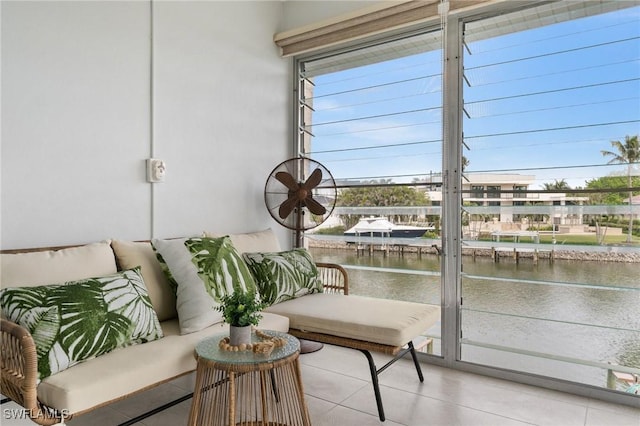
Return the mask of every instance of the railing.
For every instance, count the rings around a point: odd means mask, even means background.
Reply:
[[[633,306],[640,304],[640,288],[623,285],[607,285],[547,280],[536,280],[508,277],[462,274],[464,303],[461,309],[463,336],[461,344],[468,347],[481,348],[490,352],[515,355],[495,356],[501,361],[496,366],[507,368],[510,363],[517,366],[529,364],[519,359],[523,356],[548,361],[543,363],[533,362],[530,367],[521,367],[531,373],[542,373],[546,368],[553,376],[579,382],[583,374],[585,383],[621,390],[619,381],[612,380],[611,376],[632,377],[640,375],[640,365],[613,365],[605,353],[622,351],[623,342],[640,341],[640,325],[634,325]],[[628,322],[624,322],[624,314],[614,318],[605,317],[587,318],[580,316],[594,308],[588,304],[603,303],[613,304],[610,300],[623,300],[623,305],[614,305],[623,312],[629,307]],[[500,292],[495,296],[503,308],[496,309],[494,304],[483,302],[477,303],[464,296],[473,285],[476,293],[484,282],[490,290]],[[469,332],[482,324],[500,329],[501,325],[520,331],[519,335],[510,335],[507,339],[476,330]],[[598,339],[614,341],[621,346],[605,349]],[[577,302],[565,305],[565,311],[557,312],[558,305],[564,306],[561,297],[568,297]],[[524,301],[512,299],[515,293],[531,300]],[[574,310],[576,305],[585,305],[583,312]],[[587,371],[594,368],[604,373],[598,375]],[[571,369],[559,367],[555,364],[571,364]],[[503,292],[513,293],[509,297],[501,296]]]
[[[599,333],[620,333],[635,337],[630,340],[640,341],[640,329],[622,325],[589,323],[577,318],[573,320],[565,318],[544,318],[536,315],[518,314],[513,312],[483,309],[479,306],[470,305],[470,301],[466,299],[461,307],[463,336],[460,341],[462,348],[473,348],[520,357],[532,357],[538,360],[545,360],[541,363],[548,366],[549,372],[534,369],[529,373],[558,377],[554,372],[559,369],[554,364],[566,364],[577,370],[584,369],[594,369],[600,371],[598,383],[586,381],[584,383],[626,392],[635,392],[638,388],[637,381],[640,376],[640,365],[616,365],[605,359],[589,358],[589,351],[581,352],[583,356],[558,351],[556,346],[542,340],[536,348],[519,345],[516,340],[505,344],[503,335],[500,343],[490,339],[480,339],[473,335],[467,336],[476,323],[466,323],[465,316],[469,314],[489,316],[500,318],[509,323],[525,323],[540,329],[559,327],[568,330],[580,329],[580,345],[586,347],[590,344],[588,336],[596,336],[597,333],[588,330],[599,330]],[[623,285],[615,286],[569,282],[534,280],[467,274],[462,274],[463,285],[470,285],[471,281],[480,282],[503,283],[513,289],[519,286],[539,286],[540,290],[535,292],[541,296],[549,293],[542,288],[554,288],[563,292],[576,290],[587,292],[615,292],[619,294],[627,294],[631,313],[640,300],[640,289]],[[342,264],[344,268],[351,272],[365,272],[432,277],[440,277],[440,271],[431,271]],[[432,329],[425,333],[423,337],[438,340],[435,352],[439,353],[440,341],[440,330]],[[568,380],[581,382],[574,377]],[[375,276],[371,274],[371,280],[375,282]],[[607,299],[604,295],[596,297]]]
[[[562,206],[552,205],[518,206],[470,206],[464,205],[463,211],[470,214],[505,214],[536,215],[540,214],[545,215],[569,214],[576,215],[629,215],[629,205],[566,205]],[[440,216],[442,212],[441,206],[395,206],[389,207],[377,206],[375,207],[336,207],[332,214],[337,216],[346,215],[379,216],[405,215],[426,216]],[[538,194],[527,194],[533,196]]]

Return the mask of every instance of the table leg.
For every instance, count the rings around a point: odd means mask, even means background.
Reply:
[[[236,404],[236,373],[232,371],[228,372],[229,378],[229,406],[228,417],[229,421],[228,426],[235,426],[236,424],[235,416],[236,412],[235,406]]]
[[[298,401],[303,419],[303,425],[307,426],[311,426],[311,422],[309,413],[305,402],[304,395],[304,390],[299,359],[295,359],[293,367],[297,389],[298,397]]]
[[[262,415],[261,419],[263,424],[268,420],[267,398],[268,393],[267,386],[267,379],[265,371],[260,371],[261,391],[261,399]],[[273,380],[273,370],[269,370],[271,380]]]
[[[207,369],[200,363],[197,363],[195,389],[194,393],[189,417],[188,426],[198,426],[198,421],[199,409],[201,402],[205,375]]]

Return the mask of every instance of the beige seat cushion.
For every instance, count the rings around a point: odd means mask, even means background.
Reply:
[[[215,238],[220,237],[225,235],[229,235],[232,243],[239,254],[253,252],[277,252],[281,251],[281,247],[277,238],[273,230],[269,228],[261,231],[235,234],[220,234],[209,232],[204,233],[206,237]]]
[[[197,332],[185,335],[180,335],[178,319],[161,322],[165,338],[147,343],[126,347],[76,365],[64,371],[46,378],[39,385],[37,390],[39,399],[47,405],[59,409],[66,409],[71,413],[78,413],[139,390],[195,370],[194,347],[199,341],[218,333],[228,333],[228,326],[221,322]],[[265,313],[259,325],[261,329],[287,332],[289,323],[286,317]]]
[[[137,266],[141,266],[141,272],[150,297],[151,301],[160,321],[177,318],[176,305],[176,297],[171,287],[167,278],[162,269],[150,242],[137,242],[113,240],[111,244],[118,264],[121,269],[129,269]]]
[[[0,287],[27,287],[51,284],[56,284],[84,279],[104,276],[113,274],[117,272],[115,260],[110,243],[106,241],[82,246],[63,249],[13,254],[0,254]]]
[[[289,317],[291,329],[314,332],[394,346],[403,346],[435,324],[440,318],[440,307],[417,303],[382,299],[351,295],[329,294],[322,293],[309,295],[270,306],[266,311]]]

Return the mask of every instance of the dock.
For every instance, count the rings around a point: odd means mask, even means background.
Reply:
[[[472,246],[464,245],[462,254],[469,255],[475,260],[476,256],[490,256],[494,262],[499,262],[501,258],[507,258],[512,259],[517,263],[523,258],[532,258],[535,265],[541,259],[547,259],[552,263],[554,260],[554,248],[529,247],[529,244],[519,244],[515,243],[507,245],[498,245],[495,241],[492,245]],[[399,256],[404,256],[405,252],[416,253],[419,259],[424,254],[441,254],[441,245],[434,243],[429,243],[428,241],[412,242],[407,241],[403,242],[396,241],[392,242],[368,241],[355,244],[356,251],[358,256],[368,255],[370,256],[377,252],[381,252],[384,256],[388,256],[392,253],[398,253]]]
[[[434,255],[441,255],[441,241],[437,239],[411,238],[367,237],[333,237],[324,235],[312,237],[320,241],[339,241],[354,248],[358,256],[371,255],[382,253],[385,257],[395,253],[402,257],[407,253],[417,254],[418,258],[422,258],[423,254]],[[508,258],[518,262],[523,258],[532,258],[534,263],[538,263],[540,259],[549,259],[552,263],[554,259],[554,246],[533,243],[496,241],[475,241],[463,243],[462,251],[464,255],[471,256],[474,261],[477,256],[490,257],[495,262]],[[531,234],[525,237],[533,237]]]
[[[546,244],[530,242],[512,242],[502,241],[462,240],[462,255],[474,257],[490,257],[493,261],[498,262],[502,259],[512,259],[518,262],[522,259],[531,259],[535,262],[548,259],[551,263],[558,259],[579,260],[591,260],[635,262],[640,262],[640,257],[637,253],[637,247],[622,245],[578,245]],[[308,240],[316,247],[338,248],[352,250],[357,250],[358,255],[372,255],[376,253],[381,253],[386,256],[396,253],[401,257],[406,253],[416,254],[420,259],[424,254],[433,255],[441,255],[442,240],[435,238],[407,238],[353,237],[347,237],[340,235],[307,235]]]
[[[499,262],[500,257],[502,252],[508,256],[514,259],[516,263],[519,263],[520,258],[521,254],[526,253],[532,253],[533,260],[534,264],[537,264],[540,258],[540,253],[547,253],[547,257],[551,263],[553,262],[554,256],[554,249],[542,250],[537,248],[533,248],[513,247],[514,248],[506,247],[491,247],[491,257],[495,262]],[[475,253],[473,256],[475,257]]]

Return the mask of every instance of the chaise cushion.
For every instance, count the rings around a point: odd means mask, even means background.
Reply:
[[[106,401],[110,401],[190,372],[196,369],[196,361],[194,357],[194,346],[201,340],[218,333],[228,333],[228,326],[221,323],[187,335],[180,335],[180,327],[177,319],[161,322],[164,338],[144,344],[118,349],[88,362],[78,364],[71,368],[42,380],[37,389],[38,399],[48,406],[65,409],[70,413],[80,413],[102,404]],[[264,312],[258,327],[267,330],[288,331],[288,318]]]
[[[262,300],[268,304],[272,304],[314,293],[322,292],[322,284],[318,277],[318,270],[309,252],[304,247],[288,251],[263,253],[244,253],[243,257],[255,279]]]
[[[114,256],[109,242],[99,242],[71,248],[14,254],[0,254],[0,283],[3,288],[33,286],[51,284],[107,275],[117,272]]]
[[[176,297],[167,278],[162,269],[150,242],[136,242],[117,240],[112,240],[111,245],[116,257],[117,263],[120,269],[130,269],[140,266],[142,275],[152,303],[160,322],[177,317],[176,306]]]
[[[40,379],[59,372],[85,360],[102,355],[123,346],[155,340],[162,337],[162,331],[138,268],[111,275],[55,285],[28,287],[14,287],[0,290],[0,303],[3,316],[29,330],[36,344],[38,363],[38,375]]]
[[[256,292],[255,282],[250,272],[228,237],[216,238],[186,238],[171,240],[153,240],[152,245],[166,263],[172,276],[178,284],[177,293],[177,310],[182,334],[195,332],[223,320],[222,313],[216,310],[220,303],[221,297],[234,291],[251,292]]]
[[[436,306],[410,302],[373,298],[360,296],[322,293],[310,295],[270,306],[264,311],[289,317],[291,329],[328,334],[342,337],[394,346],[402,346],[423,333],[440,319],[440,308]]]

